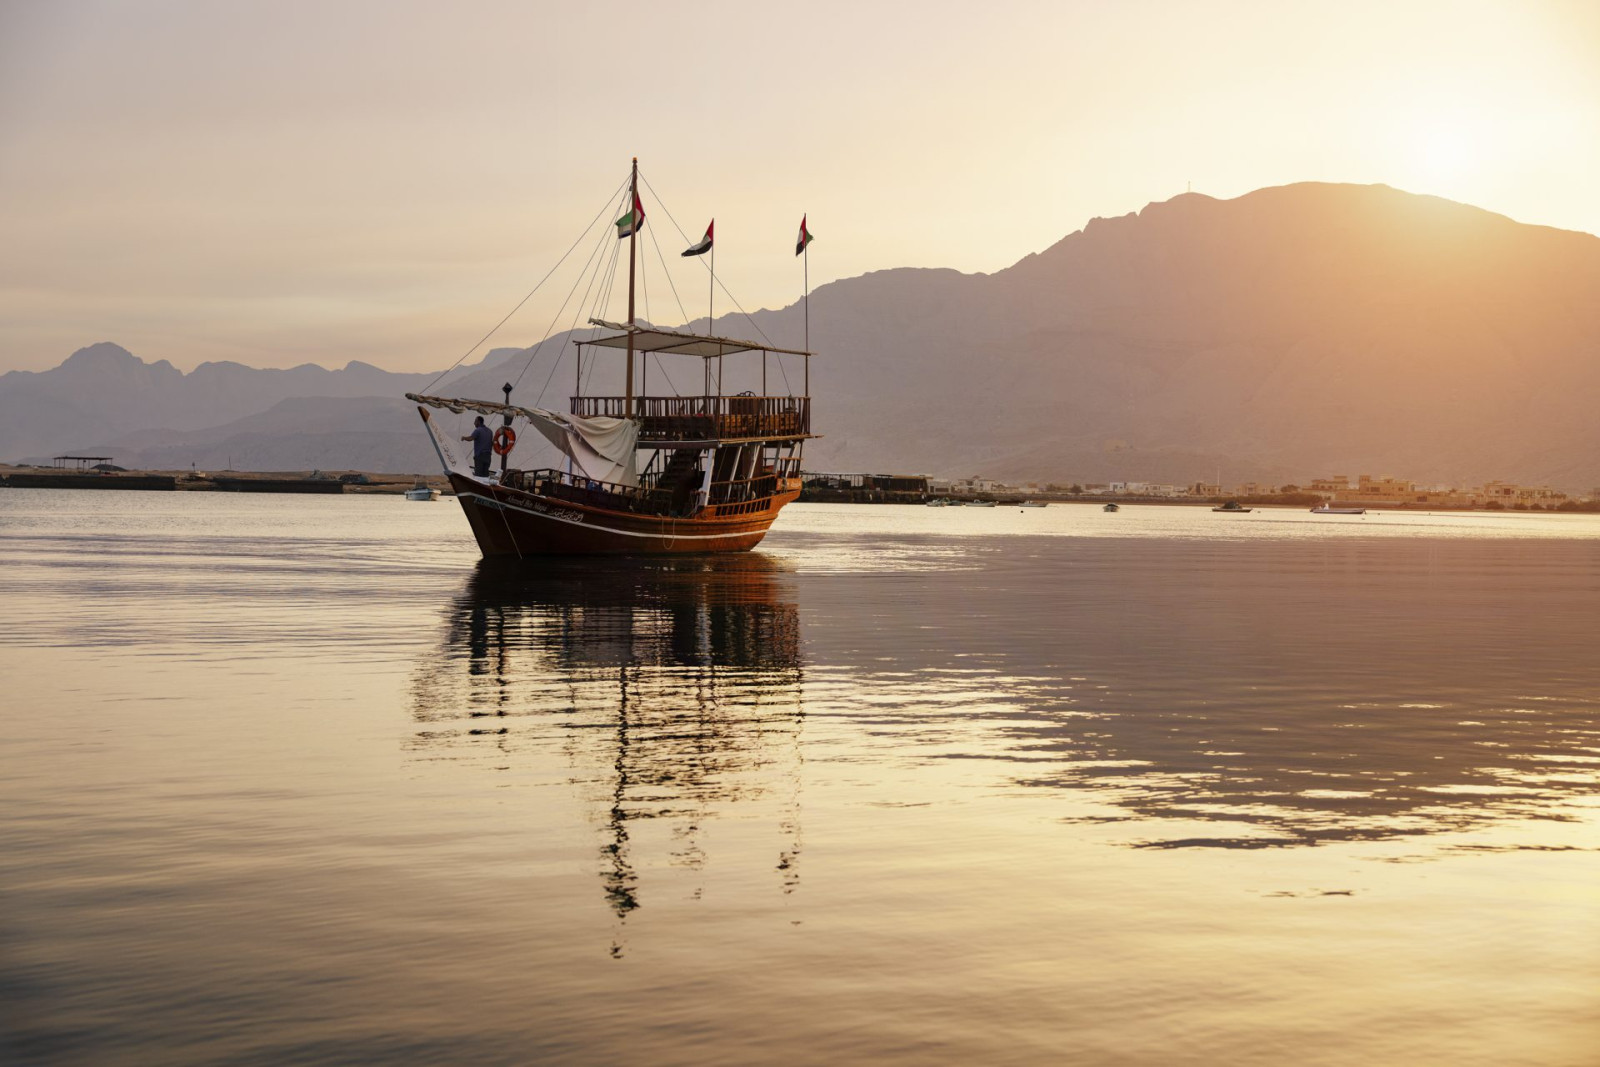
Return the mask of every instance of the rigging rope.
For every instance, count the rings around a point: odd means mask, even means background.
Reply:
[[[728,298],[769,346],[774,344],[756,321],[747,311],[721,280],[713,274],[712,281]],[[693,244],[666,206],[664,201],[654,189],[641,170],[640,179],[656,201],[686,244]],[[788,378],[781,356],[776,356],[777,366],[783,378],[787,392],[793,395],[793,387]],[[708,314],[707,333],[713,333],[714,324]],[[710,272],[710,264],[706,262],[705,267]],[[685,311],[683,316],[687,322],[688,317]],[[684,310],[679,300],[680,311]]]
[[[663,272],[667,279],[675,300],[680,310],[680,314],[687,325],[689,318],[677,290],[670,271],[660,248],[659,242],[653,238],[653,229],[650,233],[651,243],[655,250],[662,267]],[[709,320],[708,322],[708,334],[709,332]],[[661,201],[657,198],[658,203]],[[664,204],[663,211],[665,211]]]
[[[653,319],[650,312],[648,292],[647,269],[647,257],[639,256],[639,277],[645,305],[645,321],[653,324]]]
[[[452,365],[433,379],[425,388],[431,388],[443,378],[455,370],[462,362],[495,334],[538,290],[555,272],[605,213],[607,209],[603,208],[583,230],[567,251],[536,285],[487,333],[458,358]],[[615,193],[607,199],[608,204],[615,197]]]
[[[770,347],[773,343],[750,314],[744,308],[727,288],[720,278],[712,274],[712,280],[738,309],[756,331]],[[641,172],[640,178],[686,243],[692,243],[673,217],[662,200]],[[789,394],[793,395],[793,388],[788,378],[781,355],[774,354],[776,365],[784,381],[786,390]],[[713,322],[708,314],[707,333],[713,333]],[[710,264],[706,263],[706,269],[710,270]],[[680,311],[684,310],[679,300]],[[660,256],[659,245],[656,250]],[[689,319],[685,311],[684,318]],[[674,295],[677,295],[674,287]]]
[[[609,232],[602,230],[600,242],[596,246],[569,292],[568,298],[557,311],[557,319],[561,315],[579,284],[587,276],[589,280],[586,286],[584,295],[575,306],[573,321],[567,332],[570,341],[572,333],[577,332],[577,320],[581,315],[598,278],[606,258],[601,252],[605,247],[605,240],[610,237]],[[541,403],[560,364],[559,357],[554,360],[535,402],[536,407]],[[618,240],[612,248],[612,258],[613,270],[620,243]],[[577,371],[581,382],[581,361]],[[590,271],[590,263],[594,263],[594,270]],[[553,318],[550,329],[554,328],[555,321]]]
[[[593,317],[606,318],[610,313],[609,308],[610,302],[615,286],[615,280],[620,264],[620,251],[621,245],[620,240],[614,248],[610,269],[606,279],[606,288],[603,296],[597,303],[596,311],[599,313]],[[596,357],[595,353],[590,353],[588,363],[588,374],[592,376],[596,363]],[[580,393],[582,390],[582,382],[580,382]]]
[[[659,244],[659,242],[653,237],[653,228],[647,230],[647,234],[654,249],[675,300],[680,310],[680,314],[687,324],[688,317]],[[658,370],[667,381],[675,396],[682,396],[666,371],[665,365],[658,356],[652,353],[649,358],[654,358]],[[661,201],[656,197],[658,205]],[[652,189],[652,196],[656,196]]]
[[[621,246],[620,241],[613,247],[613,252],[602,292],[598,294],[596,309],[599,313],[597,317],[606,318],[610,316],[609,307],[617,270],[620,260],[620,250]]]
[[[590,318],[595,316],[596,305],[590,303],[590,294],[595,293],[597,302],[600,294],[594,289],[602,274],[601,266],[597,263],[595,269],[589,276],[589,281],[583,297],[575,308],[573,319],[568,331],[570,341],[571,335],[577,332],[578,320],[583,314],[585,306],[589,307]],[[575,345],[575,376],[578,392],[582,392],[583,365],[581,349]],[[540,392],[540,401],[548,389],[557,368],[553,365]],[[613,246],[613,264],[620,248],[620,243]],[[595,332],[592,328],[589,332],[592,338]]]
[[[752,317],[727,288],[720,278],[712,277],[716,285],[730,300],[769,346],[774,344]],[[686,243],[692,243],[671,214],[661,197],[654,190],[641,170],[640,178],[662,209]],[[707,333],[712,332],[712,324],[708,321]],[[704,265],[709,272],[710,268],[709,263]]]
[[[608,234],[602,229],[601,240],[587,258],[583,269],[578,276],[564,301],[553,317],[542,339],[535,344],[522,370],[512,384],[514,389],[520,383],[545,342],[550,336],[566,307],[589,268],[589,264],[594,261],[598,252],[604,248],[604,239]],[[596,217],[604,217],[604,208],[600,215]],[[585,234],[589,233],[586,227]],[[594,225],[591,221],[590,228]]]
[[[610,304],[616,288],[616,278],[620,264],[621,239],[615,240],[609,262],[602,252],[610,231],[601,227],[600,237],[541,339],[533,347],[523,367],[512,384],[519,385],[572,300],[580,284],[587,278],[583,295],[574,306],[574,315],[567,337],[578,332],[578,320],[592,293],[594,297],[589,318],[610,318]],[[432,388],[494,334],[530,299],[568,258],[604,215],[606,209],[602,208],[556,264],[524,298],[487,334],[450,367],[435,378],[424,388]],[[646,234],[655,252],[684,321],[688,322],[689,318],[658,242],[651,227]],[[769,346],[772,341],[722,281],[713,274],[711,279]],[[585,363],[582,348],[575,345],[577,390],[582,393],[586,376],[594,374],[596,357],[592,352]],[[684,241],[692,243],[642,172],[643,184]],[[646,321],[651,321],[648,287],[648,255],[639,266]],[[656,353],[644,353],[646,373],[651,358],[675,395],[682,396]],[[607,202],[622,198],[621,210],[629,210],[632,206],[628,179],[624,179]],[[552,363],[535,403],[538,407],[547,392],[561,363],[559,355]],[[776,363],[789,394],[794,392],[781,356],[777,356]],[[713,328],[713,321],[708,316],[707,333]]]

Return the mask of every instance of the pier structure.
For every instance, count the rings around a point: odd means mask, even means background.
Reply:
[[[113,457],[109,456],[86,456],[60,455],[52,458],[53,469],[64,470],[72,469],[81,472],[86,472],[92,469],[97,470],[111,469]]]
[[[922,503],[930,498],[930,477],[925,475],[802,472],[800,501],[811,502],[876,503]]]

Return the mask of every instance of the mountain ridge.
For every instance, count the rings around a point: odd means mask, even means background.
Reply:
[[[1484,209],[1388,187],[1307,182],[1262,189],[1225,201],[1192,192],[1116,217],[1099,218],[1000,271],[968,274],[947,268],[891,268],[824,284],[811,294],[812,387],[821,439],[807,447],[809,469],[887,469],[1025,479],[1194,481],[1223,475],[1234,480],[1303,479],[1320,473],[1369,471],[1442,482],[1506,478],[1587,490],[1600,482],[1600,434],[1592,410],[1600,370],[1600,237],[1518,222]],[[289,382],[314,392],[398,396],[434,376],[395,374],[352,359],[338,372],[310,365],[285,371],[209,370],[200,383],[284,374],[214,421],[221,428],[282,401]],[[724,335],[763,334],[779,345],[799,347],[801,306],[720,316],[709,328]],[[435,387],[495,398],[529,350],[499,349]],[[53,396],[63,419],[93,419],[106,405],[68,391]],[[330,408],[330,434],[346,424],[379,434],[372,409],[351,408],[341,420]],[[186,379],[162,359],[142,373],[168,386]],[[96,440],[111,448],[156,416],[142,425],[107,428]],[[20,384],[0,375],[0,417]],[[15,442],[0,432],[0,456],[19,454]],[[79,362],[86,367],[116,355],[102,351]]]

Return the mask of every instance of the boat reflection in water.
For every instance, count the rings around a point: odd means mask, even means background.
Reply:
[[[672,867],[701,868],[706,861],[700,838],[704,827],[729,805],[746,804],[771,810],[775,883],[785,893],[798,885],[798,736],[802,720],[799,618],[786,572],[762,554],[622,560],[565,559],[536,567],[484,560],[454,603],[437,657],[420,665],[414,679],[415,753],[421,758],[479,762],[498,771],[539,772],[553,754],[558,779],[579,785],[591,818],[602,826],[601,877],[609,905],[620,919],[640,906],[643,894],[634,842],[641,819],[666,825]]]

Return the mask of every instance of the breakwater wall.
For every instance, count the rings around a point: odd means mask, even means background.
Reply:
[[[46,488],[65,489],[170,491],[176,489],[176,477],[167,475],[74,473],[17,472],[3,478],[4,484],[16,488]]]

